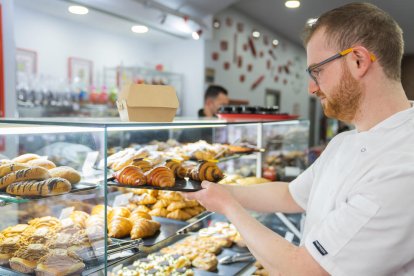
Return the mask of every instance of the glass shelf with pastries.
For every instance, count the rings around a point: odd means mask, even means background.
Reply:
[[[145,123],[121,122],[114,118],[86,119],[72,118],[45,118],[0,120],[1,136],[5,146],[0,153],[4,155],[5,165],[26,153],[37,154],[34,159],[49,160],[57,166],[69,166],[81,174],[81,183],[95,184],[95,188],[44,198],[32,199],[2,207],[17,210],[11,217],[15,220],[1,226],[3,231],[14,224],[26,223],[40,215],[27,215],[28,210],[36,210],[40,208],[50,208],[52,213],[43,213],[57,219],[74,217],[73,213],[90,218],[97,221],[96,214],[107,213],[103,216],[104,224],[101,233],[107,236],[102,246],[94,246],[95,262],[83,261],[86,266],[81,274],[86,275],[99,270],[105,271],[108,266],[121,261],[126,258],[132,258],[138,252],[148,252],[169,244],[186,229],[197,225],[211,216],[198,202],[185,200],[178,192],[153,189],[141,189],[127,187],[119,180],[117,186],[104,185],[113,173],[120,174],[129,166],[139,168],[138,182],[133,180],[132,185],[139,185],[142,178],[147,180],[152,170],[167,166],[166,171],[171,171],[174,179],[180,177],[177,173],[181,172],[186,179],[193,178],[199,181],[209,178],[209,174],[202,174],[201,164],[207,164],[219,167],[223,180],[234,174],[230,169],[238,169],[240,159],[247,163],[250,169],[248,181],[232,183],[242,185],[253,184],[261,179],[263,157],[265,153],[260,150],[264,148],[266,137],[263,133],[265,125],[272,123],[259,121],[228,122],[221,120],[198,120],[178,119],[171,123]],[[235,154],[234,149],[250,151],[250,158],[227,158]],[[295,127],[302,123],[306,125],[306,121],[295,120],[283,123]],[[12,271],[9,265],[5,263],[5,271]],[[272,127],[277,128],[281,125],[276,121]],[[4,241],[0,239],[0,251]],[[240,175],[239,180],[246,178]]]

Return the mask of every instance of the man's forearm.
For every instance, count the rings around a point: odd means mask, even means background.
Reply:
[[[262,212],[273,212],[296,213],[305,211],[293,200],[288,188],[288,183],[284,182],[271,182],[273,183],[268,183],[251,186],[240,186],[226,185],[226,187],[243,207],[247,209]]]

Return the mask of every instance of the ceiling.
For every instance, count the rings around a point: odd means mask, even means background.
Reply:
[[[355,2],[356,1],[334,0],[302,0],[300,8],[296,9],[289,9],[284,6],[284,0],[239,0],[233,7],[239,11],[261,23],[261,24],[288,39],[296,43],[301,45],[300,36],[302,29],[308,19],[317,17],[324,12],[347,3]],[[395,1],[387,0],[373,0],[365,1],[376,5],[387,12],[398,22],[404,33],[405,47],[406,54],[414,54],[414,0],[399,0]]]

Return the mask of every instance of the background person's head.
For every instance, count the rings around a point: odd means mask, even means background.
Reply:
[[[226,89],[224,87],[216,85],[210,85],[207,89],[204,96],[204,114],[208,117],[212,117],[216,115],[220,107],[229,103],[228,93]]]
[[[360,106],[361,101],[364,96],[365,84],[362,80],[364,75],[376,65],[378,68],[377,79],[385,79],[390,82],[400,82],[401,76],[401,63],[404,45],[401,29],[392,17],[374,5],[366,3],[352,3],[329,11],[320,16],[314,24],[305,26],[303,39],[307,49],[309,69],[316,68],[312,73],[314,77],[309,84],[309,91],[320,97],[326,116],[334,117],[344,121],[351,122]],[[334,55],[352,47],[352,51],[342,57],[319,66],[314,66]],[[358,73],[350,65],[349,61],[355,61],[355,66],[364,69]]]

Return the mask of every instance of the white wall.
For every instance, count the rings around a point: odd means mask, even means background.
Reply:
[[[206,67],[215,69],[215,84],[222,85],[228,89],[231,98],[248,100],[251,105],[264,105],[265,101],[265,89],[281,90],[281,111],[290,113],[294,112],[294,104],[299,105],[299,111],[302,118],[307,118],[309,101],[306,87],[308,79],[305,71],[306,67],[306,54],[304,49],[280,37],[243,14],[235,10],[227,9],[215,16],[221,23],[220,29],[213,31],[213,39],[206,41],[206,48],[205,57]],[[261,38],[253,41],[256,47],[257,57],[252,56],[250,48],[244,51],[242,45],[248,43],[248,36],[251,34],[253,27],[261,32]],[[236,44],[237,54],[242,56],[243,62],[242,67],[238,68],[237,63],[233,63],[234,47],[234,34],[237,34]],[[281,65],[285,65],[291,60],[290,74],[283,72],[279,73],[277,68]],[[266,76],[263,82],[255,89],[251,89],[252,83],[262,75]],[[220,41],[227,41],[228,45],[228,50],[223,52],[220,48]],[[272,48],[271,43],[273,38],[279,39],[279,44],[277,48]],[[239,21],[245,26],[243,32],[238,32],[236,26]],[[218,61],[212,61],[212,52],[219,52],[219,57]],[[263,39],[263,35],[268,35],[270,45],[265,45]],[[268,52],[271,48],[276,56],[276,62],[272,59]],[[230,62],[230,69],[226,71],[223,67],[223,62]],[[266,64],[266,60],[271,60],[273,69],[267,69]],[[226,25],[226,18],[231,18],[233,23],[231,27]],[[247,64],[252,64],[254,69],[250,72],[247,72]],[[245,80],[242,84],[239,79],[241,74],[245,74]],[[276,74],[279,79],[277,82],[273,79]],[[259,56],[260,51],[263,51],[263,57]],[[282,83],[285,78],[288,84]]]

